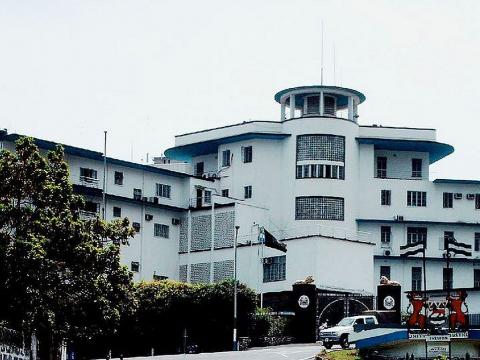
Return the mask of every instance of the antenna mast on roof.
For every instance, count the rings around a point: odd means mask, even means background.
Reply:
[[[322,24],[321,41],[321,84],[323,87],[323,78],[324,54],[324,23],[322,19]]]

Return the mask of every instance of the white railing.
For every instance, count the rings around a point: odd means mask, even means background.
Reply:
[[[382,179],[386,179],[419,180],[423,180],[427,178],[427,173],[420,171],[404,170],[400,170],[392,169],[394,170],[386,169],[388,170],[379,169],[375,169],[374,176],[376,178]]]
[[[89,187],[93,187],[98,188],[99,183],[99,179],[85,176],[80,176],[79,180],[81,185]]]
[[[81,219],[86,220],[95,218],[97,216],[97,212],[81,210],[80,209],[79,214]]]

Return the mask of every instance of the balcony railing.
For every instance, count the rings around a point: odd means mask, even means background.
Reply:
[[[375,178],[384,179],[391,179],[412,180],[421,180],[425,179],[425,173],[421,171],[404,170],[376,169],[374,175]]]
[[[84,220],[94,219],[98,214],[97,212],[82,210],[80,210],[79,213],[81,219]]]
[[[90,177],[84,176],[80,176],[79,181],[80,179],[80,184],[84,186],[98,188],[99,183],[99,179],[97,178]]]

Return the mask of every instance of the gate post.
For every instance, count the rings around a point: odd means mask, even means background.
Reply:
[[[298,284],[293,284],[293,296],[295,313],[294,324],[295,337],[297,342],[309,343],[316,342],[317,324],[316,318],[317,316],[317,293],[315,284],[308,284],[300,283]]]

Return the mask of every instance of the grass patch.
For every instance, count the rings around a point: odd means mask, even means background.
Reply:
[[[355,350],[339,350],[341,351],[323,352],[317,355],[315,359],[318,360],[356,360],[360,358],[357,355],[357,351]]]

